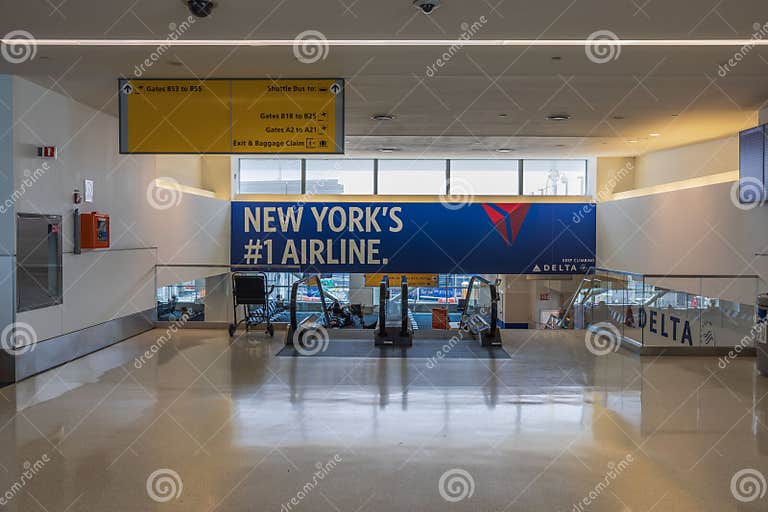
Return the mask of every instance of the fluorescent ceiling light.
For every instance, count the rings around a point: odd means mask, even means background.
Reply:
[[[310,42],[291,39],[266,39],[262,40],[242,39],[225,40],[221,39],[190,39],[186,40],[152,39],[10,39],[2,38],[0,43],[12,46],[34,45],[43,46],[93,46],[97,47],[128,46],[150,47],[154,46],[179,47],[185,46],[266,47],[275,47],[292,46],[296,44],[315,44],[319,46],[332,46],[337,47],[350,46],[373,47],[380,46],[384,47],[403,46],[413,47],[420,46],[446,46],[450,47],[454,45],[486,47],[497,46],[522,47],[583,46],[612,46],[685,47],[706,46],[723,47],[768,46],[768,39],[610,39],[606,40],[566,39],[439,39],[337,39],[319,40]]]

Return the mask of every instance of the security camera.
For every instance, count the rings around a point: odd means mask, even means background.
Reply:
[[[214,2],[210,0],[188,0],[187,5],[192,15],[199,18],[204,18],[209,16],[215,6]]]
[[[436,8],[440,6],[441,0],[414,0],[413,5],[420,9],[423,13],[428,15],[432,13]]]

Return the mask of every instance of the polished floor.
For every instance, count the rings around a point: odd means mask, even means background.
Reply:
[[[223,331],[185,330],[166,343],[163,330],[155,330],[0,391],[0,503],[6,511],[444,511],[767,511],[764,479],[768,474],[768,379],[756,376],[753,359],[739,359],[719,365],[717,358],[642,358],[624,351],[596,357],[586,350],[582,332],[507,331],[504,338],[509,360],[276,358],[282,343],[254,334],[231,341]]]

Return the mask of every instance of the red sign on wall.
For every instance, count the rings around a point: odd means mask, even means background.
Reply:
[[[38,156],[45,158],[51,158],[55,159],[57,155],[57,151],[55,146],[46,146],[38,148]]]

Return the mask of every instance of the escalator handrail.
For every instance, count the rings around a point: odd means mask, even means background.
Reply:
[[[386,304],[389,294],[389,276],[384,274],[380,283],[379,304],[379,325],[378,327],[380,335],[385,336],[386,334]]]
[[[462,313],[461,324],[463,328],[468,317],[467,311],[467,307],[470,303],[475,282],[479,282],[488,286],[491,294],[491,319],[489,329],[489,336],[494,337],[496,333],[498,318],[498,292],[495,283],[479,275],[473,275],[470,279],[465,298],[464,312]]]
[[[408,294],[408,289],[407,276],[403,275],[401,281],[401,336],[408,336],[410,330],[409,328],[408,307],[409,309]]]
[[[320,278],[320,276],[315,274],[306,277],[294,282],[291,289],[290,308],[290,323],[291,329],[295,331],[298,327],[297,314],[297,306],[298,288],[303,284],[308,284],[310,281],[315,280],[319,295],[322,308],[322,311],[326,326],[330,326],[330,317],[325,299],[325,297]]]
[[[578,298],[587,283],[589,284],[590,291],[593,287],[595,274],[596,276],[596,269],[593,265],[583,277],[579,285],[566,306],[561,311],[559,315],[559,320],[557,324],[559,328],[563,328],[565,325],[565,320],[569,312],[573,309]],[[582,298],[582,303],[585,301]],[[591,279],[590,276],[594,276]]]

